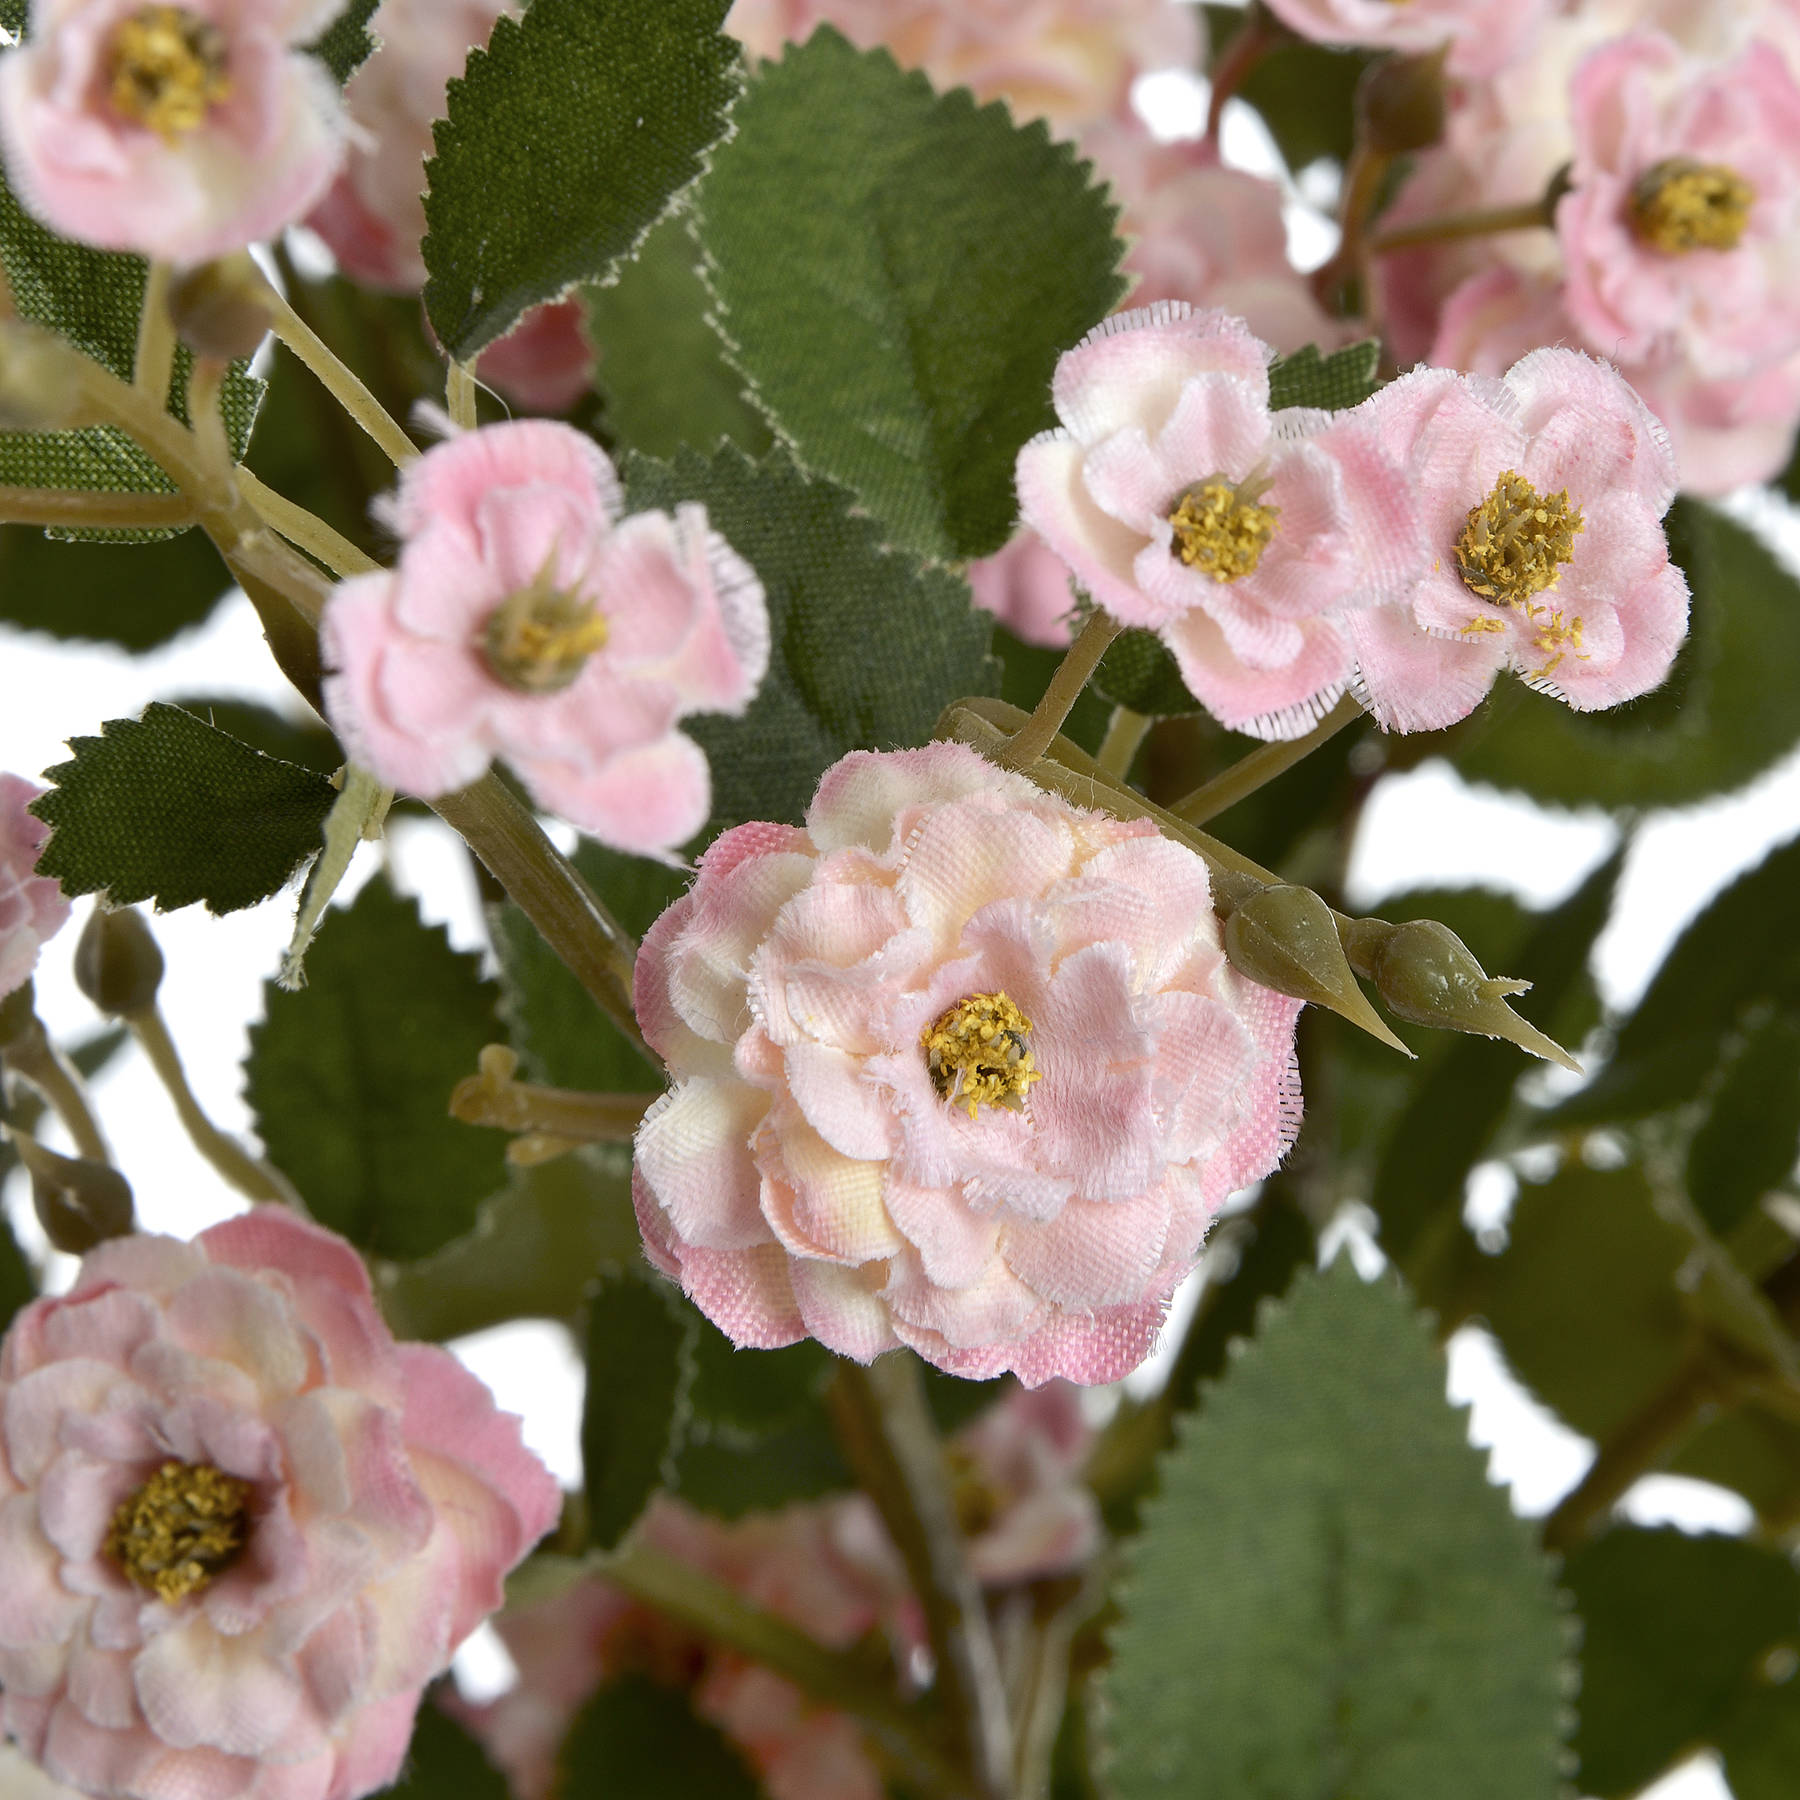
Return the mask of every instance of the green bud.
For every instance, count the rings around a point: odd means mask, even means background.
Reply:
[[[134,1230],[133,1192],[123,1175],[102,1163],[59,1155],[22,1132],[12,1132],[11,1140],[30,1176],[34,1209],[54,1249],[81,1256],[105,1240],[130,1234]]]
[[[14,1045],[31,1039],[38,1031],[33,983],[28,981],[0,999],[0,1054]]]
[[[1222,940],[1231,966],[1258,984],[1311,1003],[1327,1007],[1403,1054],[1413,1055],[1379,1017],[1359,986],[1341,947],[1335,913],[1316,893],[1302,886],[1282,885],[1263,888],[1240,903],[1226,919]]]
[[[73,961],[75,978],[84,995],[102,1012],[113,1017],[128,1016],[150,1007],[155,1000],[165,968],[163,956],[141,914],[134,908],[110,910],[98,905],[92,912],[77,944]]]
[[[1530,982],[1487,976],[1470,951],[1450,929],[1437,921],[1419,920],[1393,926],[1379,920],[1358,920],[1351,927],[1349,948],[1352,957],[1372,974],[1389,1009],[1399,1018],[1421,1025],[1458,1030],[1512,1042],[1531,1053],[1581,1074],[1581,1067],[1564,1049],[1517,1014],[1505,1000],[1529,990]]]
[[[1372,150],[1389,155],[1403,155],[1427,148],[1441,141],[1445,127],[1447,100],[1444,78],[1444,51],[1423,55],[1391,56],[1370,64],[1358,84],[1355,101],[1360,140]]]
[[[267,281],[247,253],[240,252],[177,275],[169,286],[168,309],[179,340],[201,356],[226,361],[251,357],[271,328],[270,289]]]

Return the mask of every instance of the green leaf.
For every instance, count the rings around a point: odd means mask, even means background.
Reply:
[[[1381,384],[1377,375],[1381,346],[1377,339],[1366,339],[1346,346],[1321,359],[1317,345],[1308,345],[1275,360],[1270,370],[1270,408],[1304,407],[1335,411],[1353,408],[1373,394]]]
[[[479,1741],[429,1699],[419,1708],[401,1780],[383,1791],[391,1800],[508,1800],[508,1783],[489,1760]]]
[[[264,1021],[252,1027],[245,1091],[270,1158],[294,1181],[316,1218],[372,1254],[400,1258],[425,1256],[471,1229],[480,1203],[503,1185],[502,1134],[459,1124],[447,1112],[454,1083],[473,1072],[480,1048],[500,1038],[495,989],[480,977],[480,958],[453,950],[442,928],[423,925],[414,902],[400,897],[378,876],[322,931],[307,960],[307,987],[292,993],[266,983]]]
[[[1787,1555],[1726,1536],[1617,1528],[1569,1557],[1563,1574],[1583,1623],[1579,1729],[1580,1792],[1605,1800],[1637,1792],[1699,1742],[1717,1741],[1720,1728],[1748,1694],[1755,1671],[1771,1647],[1800,1636],[1800,1577]]]
[[[763,456],[774,442],[767,420],[745,395],[743,378],[726,363],[723,344],[706,318],[711,300],[699,271],[699,252],[687,217],[676,212],[654,227],[613,285],[585,291],[590,334],[599,354],[596,385],[601,396],[605,429],[617,447],[667,459],[684,445],[706,453],[728,438],[754,457]]]
[[[346,83],[356,70],[378,47],[367,26],[380,0],[348,0],[348,4],[327,29],[308,49],[322,59],[340,84]]]
[[[1353,103],[1356,86],[1372,57],[1368,52],[1341,49],[1308,42],[1280,43],[1261,58],[1236,91],[1238,96],[1260,112],[1289,168],[1296,173],[1322,157],[1343,163],[1351,153],[1354,131]],[[1246,17],[1242,6],[1206,5],[1214,69]]]
[[[1212,1795],[1291,1800],[1355,1793],[1357,1800],[1551,1800],[1558,1795],[1567,1629],[1546,1565],[1466,1439],[1464,1417],[1444,1403],[1445,1364],[1396,1283],[1361,1284],[1345,1258],[1332,1273],[1300,1279],[1179,1433],[1139,1536],[1127,1546],[1112,1664],[1104,1677],[1111,1791],[1121,1800]]]
[[[709,755],[714,786],[711,833],[750,819],[799,821],[825,768],[852,749],[895,747],[926,742],[943,707],[958,696],[986,691],[994,674],[986,654],[992,620],[975,610],[961,578],[883,547],[878,528],[840,487],[802,474],[782,452],[756,464],[728,444],[708,460],[684,449],[670,465],[633,457],[625,470],[631,506],[670,508],[684,499],[704,502],[711,523],[756,571],[767,595],[773,639],[770,670],[757,697],[742,719],[700,718],[686,727]]]
[[[194,529],[166,539],[142,543],[77,541],[52,538],[33,526],[0,526],[0,619],[24,629],[44,632],[65,640],[110,642],[135,653],[150,650],[206,619],[232,587],[232,579],[206,534]]]
[[[739,47],[719,31],[728,0],[536,0],[522,21],[501,17],[485,50],[472,52],[463,78],[450,82],[446,119],[435,127],[436,154],[427,164],[426,308],[436,334],[454,356],[466,360],[507,331],[524,311],[583,282],[604,282],[705,166],[706,155],[722,134],[741,81]]]
[[[16,1313],[37,1297],[35,1276],[7,1220],[0,1213],[0,1332],[4,1331]],[[13,1157],[9,1146],[0,1147],[0,1179],[4,1178]]]
[[[1121,632],[1105,654],[1094,677],[1094,686],[1113,702],[1152,717],[1184,716],[1202,712],[1201,704],[1188,689],[1173,656],[1153,632],[1136,628]]]
[[[1714,1234],[1726,1235],[1749,1214],[1764,1193],[1790,1179],[1800,1152],[1800,1016],[1788,1010],[1773,1014],[1747,1036],[1712,1099],[1710,1111],[1690,1143],[1686,1183],[1690,1197]]]
[[[562,1748],[556,1792],[572,1796],[605,1796],[605,1800],[756,1800],[762,1790],[732,1744],[713,1726],[695,1716],[682,1692],[665,1688],[640,1675],[627,1675],[604,1686],[576,1717]]]
[[[695,1370],[696,1317],[679,1293],[656,1276],[615,1270],[603,1274],[589,1299],[586,1338],[586,1389],[581,1430],[589,1549],[611,1550],[628,1531],[658,1488],[674,1486],[676,1456],[685,1435]]]
[[[676,1492],[693,1507],[728,1520],[753,1512],[768,1511],[855,1488],[856,1481],[822,1412],[770,1433],[759,1435],[741,1433],[728,1426],[695,1425],[678,1458]]]
[[[1637,701],[1600,713],[1580,713],[1517,682],[1503,682],[1476,717],[1447,736],[1446,745],[1463,774],[1555,805],[1676,806],[1740,787],[1800,742],[1800,689],[1768,678],[1770,668],[1800,666],[1800,585],[1750,532],[1703,503],[1682,498],[1667,516],[1671,552],[1686,573],[1694,596],[1690,635],[1665,686]]]
[[[761,1438],[789,1426],[816,1408],[837,1364],[831,1353],[810,1339],[776,1350],[738,1349],[721,1330],[696,1314],[695,1375],[691,1398],[695,1420]]]
[[[331,733],[317,722],[301,723],[267,706],[229,696],[182,695],[171,703],[271,758],[311,769],[329,779],[345,764],[345,754]]]
[[[1052,142],[1042,122],[1018,128],[1000,103],[978,109],[965,89],[939,98],[921,73],[903,73],[885,51],[858,52],[827,26],[756,73],[700,196],[697,226],[730,355],[803,463],[854,490],[892,539],[929,557],[978,557],[1000,549],[1014,526],[1013,463],[1020,444],[1053,421],[1048,388],[1056,358],[1102,318],[1122,294],[1113,208],[1071,146]]]
[[[1671,1473],[1715,1483],[1743,1495],[1770,1530],[1784,1533],[1800,1509],[1800,1427],[1752,1400],[1701,1425],[1678,1450],[1668,1466]]]
[[[278,891],[320,847],[320,831],[335,796],[329,782],[314,771],[268,757],[175,706],[152,702],[140,719],[106,721],[100,737],[73,737],[74,759],[44,771],[54,788],[34,802],[31,810],[53,828],[38,868],[60,880],[68,895],[104,892],[117,905],[152,900],[165,912],[202,900],[214,914],[245,908]]]
[[[1733,1800],[1792,1800],[1796,1768],[1800,1768],[1800,1687],[1789,1672],[1782,1684],[1760,1687],[1746,1701],[1718,1737]]]
[[[1692,1248],[1687,1232],[1658,1213],[1642,1171],[1633,1165],[1605,1172],[1569,1163],[1548,1183],[1522,1185],[1508,1226],[1509,1242],[1502,1255],[1480,1259],[1473,1291],[1474,1308],[1486,1317],[1517,1376],[1576,1430],[1601,1442],[1609,1440],[1681,1368],[1692,1334],[1675,1278]]]

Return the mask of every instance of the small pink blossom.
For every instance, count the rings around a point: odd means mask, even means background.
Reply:
[[[1279,1161],[1299,1120],[1291,1042],[1298,1003],[1247,982],[1224,961],[1204,863],[1150,826],[1076,808],[952,743],[912,751],[850,755],[826,772],[803,829],[753,823],[724,834],[703,856],[695,886],[648,933],[636,968],[637,1017],[674,1079],[638,1132],[634,1193],[648,1253],[736,1343],[772,1347],[809,1335],[862,1362],[902,1343],[953,1374],[1102,1382],[1141,1363],[1221,1201]]]
[[[477,363],[477,375],[507,399],[528,410],[540,413],[563,413],[590,388],[596,356],[587,334],[584,308],[578,297],[531,308],[509,332],[482,352]]]
[[[1756,41],[1728,64],[1697,62],[1661,33],[1643,31],[1607,43],[1583,60],[1574,75],[1571,99],[1575,146],[1571,189],[1557,207],[1557,228],[1566,268],[1566,306],[1590,344],[1630,364],[1674,351],[1702,378],[1745,376],[1800,349],[1800,89],[1773,47]]]
[[[1407,0],[1401,5],[1392,0],[1267,0],[1270,10],[1292,30],[1312,40],[1398,51],[1425,52],[1449,46],[1448,68],[1457,75],[1485,79],[1523,53],[1552,9],[1550,0]]]
[[[1075,603],[1066,566],[1034,532],[1021,530],[997,553],[969,564],[966,572],[975,604],[987,611],[1023,642],[1045,648],[1066,648],[1071,641]]]
[[[89,1793],[144,1800],[191,1794],[226,1800],[351,1800],[392,1783],[404,1760],[421,1691],[502,1597],[502,1578],[556,1519],[557,1486],[480,1383],[433,1345],[396,1345],[380,1320],[362,1262],[344,1241],[278,1208],[262,1208],[184,1242],[150,1235],[113,1240],[88,1255],[69,1295],[35,1302],[16,1317],[0,1354],[0,1678],[6,1731],[51,1775]],[[187,1507],[210,1505],[214,1525],[199,1532]]]
[[[342,158],[344,141],[339,91],[323,63],[299,50],[329,23],[341,0],[76,0],[32,0],[28,42],[0,60],[0,138],[9,179],[27,209],[64,236],[105,249],[131,251],[180,264],[201,263],[270,236],[304,215],[328,187]]]
[[[69,916],[70,904],[54,879],[38,876],[34,871],[49,837],[49,828],[26,809],[44,791],[16,775],[0,773],[0,998],[17,990],[31,977],[42,944],[60,929]]]
[[[1225,725],[1266,738],[1299,736],[1342,694],[1353,670],[1344,616],[1353,606],[1410,578],[1423,558],[1410,488],[1367,424],[1356,415],[1269,409],[1268,348],[1231,315],[1163,304],[1109,318],[1058,361],[1051,392],[1061,426],[1029,441],[1018,454],[1016,476],[1021,516],[1063,560],[1094,602],[1123,624],[1151,628],[1167,643],[1191,692]]]
[[[1404,605],[1371,606],[1350,620],[1368,705],[1386,729],[1429,730],[1467,716],[1504,666],[1582,710],[1606,707],[1650,690],[1664,679],[1686,631],[1688,596],[1682,572],[1671,563],[1660,520],[1675,495],[1675,465],[1665,431],[1615,370],[1577,351],[1545,347],[1523,358],[1501,380],[1422,368],[1382,389],[1364,408],[1415,486],[1434,560]]]
[[[1080,1478],[1094,1435],[1083,1417],[1080,1390],[1061,1380],[1033,1390],[1015,1389],[958,1433],[948,1447],[963,1512],[971,1568],[982,1585],[1000,1586],[1073,1572],[1091,1559],[1103,1536],[1098,1503]]]
[[[624,516],[621,489],[609,460],[585,435],[560,423],[524,421],[483,428],[438,445],[406,469],[382,516],[403,543],[396,568],[340,583],[323,621],[327,710],[351,754],[389,785],[431,798],[468,785],[502,755],[539,803],[615,847],[666,856],[702,826],[710,809],[710,778],[704,754],[675,724],[691,711],[743,712],[768,665],[769,625],[760,584],[694,505]]]

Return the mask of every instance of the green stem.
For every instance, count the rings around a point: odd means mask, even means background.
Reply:
[[[237,468],[237,484],[259,516],[289,542],[300,548],[340,578],[380,570],[380,564],[318,517],[267,486],[247,468]]]
[[[366,385],[349,369],[285,299],[271,288],[267,301],[275,334],[314,374],[344,410],[398,468],[417,458],[419,451],[396,421],[384,410]]]
[[[477,423],[476,383],[470,366],[451,357],[448,366],[446,384],[446,409],[454,425],[463,430],[473,430]]]
[[[192,1089],[161,1011],[154,1003],[123,1016],[172,1101],[182,1125],[194,1147],[226,1182],[252,1201],[299,1207],[298,1198],[290,1184],[273,1168],[250,1155],[236,1140],[217,1128],[206,1115]]]
[[[1347,695],[1304,736],[1291,740],[1267,743],[1243,757],[1202,786],[1170,804],[1168,811],[1175,817],[1195,826],[1205,824],[1289,769],[1350,724],[1364,716],[1359,704]]]
[[[183,494],[85,494],[58,490],[0,486],[0,522],[51,527],[76,527],[110,529],[179,528],[193,525],[197,521],[193,505]]]
[[[631,1141],[655,1096],[648,1093],[608,1094],[571,1090],[515,1081],[518,1055],[503,1045],[489,1045],[480,1053],[480,1072],[457,1083],[450,1100],[450,1113],[462,1122],[514,1132],[540,1133],[571,1142],[624,1143]]]
[[[1376,254],[1490,234],[1554,226],[1554,208],[1544,197],[1525,203],[1456,212],[1394,228],[1376,237],[1368,247]]]
[[[1225,105],[1238,91],[1267,53],[1294,35],[1261,5],[1253,4],[1219,60],[1209,73],[1210,93],[1204,141],[1217,146]]]
[[[1096,758],[1097,765],[1103,773],[1121,782],[1127,781],[1132,764],[1153,722],[1153,718],[1119,705],[1114,711]]]
[[[1004,768],[1020,770],[1042,757],[1058,733],[1110,644],[1123,628],[1103,611],[1093,613],[1052,676],[1042,698],[1024,725],[994,759]]]
[[[31,1020],[31,1028],[0,1051],[0,1061],[35,1087],[59,1118],[81,1158],[110,1167],[113,1158],[78,1073],[49,1038],[39,1022]]]
[[[176,346],[175,330],[169,307],[169,294],[172,271],[167,263],[152,260],[148,268],[133,367],[133,383],[159,405],[166,405],[173,369]]]

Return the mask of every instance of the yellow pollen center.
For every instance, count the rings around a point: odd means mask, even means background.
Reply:
[[[1229,481],[1216,476],[1187,490],[1170,516],[1174,537],[1174,552],[1180,561],[1224,584],[1253,573],[1274,534],[1279,510],[1246,497]]]
[[[490,616],[485,629],[484,656],[495,675],[508,686],[526,693],[551,693],[567,688],[579,675],[588,658],[607,644],[609,626],[592,601],[553,587],[547,566],[530,586],[509,596]]]
[[[1702,163],[1686,158],[1672,158],[1655,164],[1638,177],[1627,201],[1627,219],[1634,236],[1642,243],[1665,254],[1678,255],[1697,250],[1729,251],[1736,248],[1745,230],[1755,195],[1753,186],[1729,166]]]
[[[1585,529],[1581,511],[1570,503],[1567,490],[1541,496],[1529,482],[1510,469],[1502,474],[1489,496],[1469,511],[1467,524],[1456,545],[1456,557],[1461,578],[1475,594],[1499,604],[1518,604],[1557,584],[1561,565],[1572,560],[1574,535]]]
[[[969,996],[944,1012],[920,1037],[933,1085],[939,1097],[964,1107],[972,1120],[982,1104],[1019,1110],[1030,1085],[1042,1078],[1029,1045],[1030,1022],[1004,992]]]
[[[108,53],[109,97],[114,112],[124,120],[148,127],[171,144],[201,126],[211,108],[228,98],[232,89],[227,72],[227,44],[224,34],[213,23],[175,5],[146,5],[123,20],[112,34]]]
[[[105,1552],[130,1580],[171,1605],[202,1590],[238,1556],[246,1541],[246,1518],[251,1491],[249,1485],[206,1464],[191,1465],[170,1461],[115,1510],[105,1541]]]

